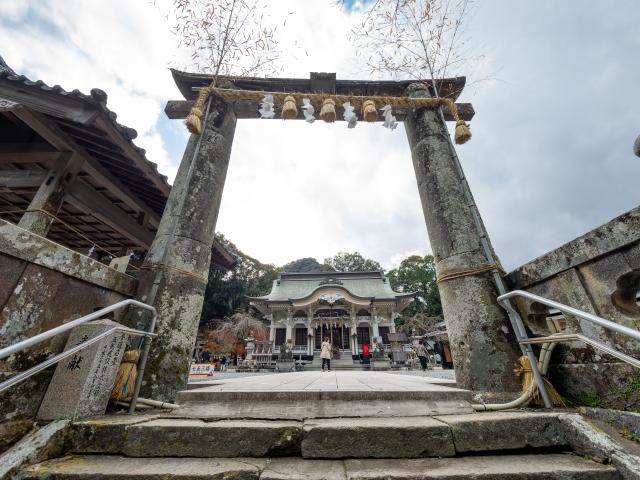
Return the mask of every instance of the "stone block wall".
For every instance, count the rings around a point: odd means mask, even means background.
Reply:
[[[136,287],[136,279],[113,269],[88,257],[21,228],[11,223],[0,220],[0,348],[7,346],[124,299],[133,297]],[[0,394],[0,422],[4,420],[34,417],[53,372],[51,368]],[[15,373],[27,369],[53,353],[61,352],[69,335],[60,335],[54,339],[43,343],[26,352],[0,362],[0,379],[7,378]]]
[[[571,306],[633,328],[640,330],[640,309],[635,300],[640,287],[640,206],[583,235],[515,269],[506,276],[511,289],[521,289]],[[609,397],[612,402],[617,392],[628,391],[625,395],[631,407],[640,400],[640,393],[629,392],[629,386],[639,379],[637,370],[580,342],[559,345],[552,359],[551,378],[560,391],[569,398],[584,403],[593,403]],[[547,335],[564,326],[566,332],[582,333],[635,357],[640,357],[640,342],[569,315],[559,324],[548,319],[549,311],[544,305],[518,299],[517,304],[524,320],[531,332],[538,335]],[[616,404],[619,409],[628,405]]]

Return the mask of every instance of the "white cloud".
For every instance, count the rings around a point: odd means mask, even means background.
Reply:
[[[136,144],[147,150],[149,159],[157,163],[161,171],[172,179],[177,168],[175,159],[170,159],[156,128],[167,98],[179,95],[166,66],[175,53],[175,42],[158,10],[148,3],[113,0],[106,6],[104,2],[95,1],[69,0],[53,2],[34,0],[19,2],[23,7],[0,11],[0,43],[4,48],[3,55],[12,68],[34,79],[41,79],[50,84],[59,84],[69,90],[77,89],[85,93],[96,87],[108,92],[108,108],[118,113],[118,122],[136,129],[139,135]]]
[[[623,0],[613,8],[607,2],[575,8],[573,4],[531,3],[508,7],[490,2],[480,4],[470,31],[478,50],[486,54],[476,71],[480,78],[492,73],[497,77],[464,91],[463,98],[474,103],[478,115],[472,123],[473,140],[458,152],[492,240],[507,269],[545,252],[632,207],[640,201],[636,181],[640,167],[630,148],[639,128],[633,106],[640,103],[640,70],[631,62],[640,47],[634,24],[636,2]],[[320,260],[341,250],[357,250],[390,268],[398,265],[402,255],[430,252],[407,141],[401,127],[392,133],[377,125],[360,124],[351,131],[341,122],[332,125],[274,121],[239,121],[217,228],[249,254],[264,261],[281,264],[299,257],[314,256]],[[157,128],[166,99],[180,98],[166,66],[182,64],[186,53],[178,50],[159,9],[150,2],[79,0],[0,2],[0,43],[3,56],[17,71],[69,89],[100,87],[109,94],[109,107],[118,113],[118,121],[139,130],[137,142],[171,179],[181,158],[171,158],[167,151],[180,151],[187,138],[183,133],[162,139]],[[335,7],[332,0],[282,0],[268,2],[273,20],[288,19],[280,43],[285,55],[282,76],[308,77],[310,71],[337,72],[338,78],[367,78],[347,38],[348,29],[358,18],[358,12],[348,14]],[[184,133],[181,121],[171,126]]]

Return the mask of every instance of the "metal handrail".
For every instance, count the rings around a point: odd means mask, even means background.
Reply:
[[[72,355],[85,348],[116,332],[121,331],[133,336],[157,336],[157,335],[142,331],[131,329],[124,327],[113,327],[83,342],[48,359],[25,371],[15,375],[0,384],[0,392],[1,392],[18,383]]]
[[[603,351],[608,354],[617,358],[635,367],[640,368],[640,360],[625,354],[607,345],[580,334],[575,333],[571,334],[558,333],[549,336],[533,338],[521,341],[522,344],[540,344],[554,342],[577,341],[581,341]]]
[[[592,314],[546,298],[521,290],[514,290],[498,297],[498,303],[504,308],[509,311],[515,311],[509,300],[514,297],[521,297],[544,305],[558,310],[566,314],[574,316],[598,325],[609,330],[617,332],[640,341],[640,331],[631,328]],[[521,345],[528,345],[534,343],[542,343],[538,340],[557,341],[569,341],[580,340],[604,351],[620,359],[637,367],[640,367],[640,361],[588,337],[578,334],[562,334],[554,335],[540,339],[528,339],[525,334],[524,338],[517,339]]]
[[[0,384],[0,392],[71,355],[117,331],[122,331],[131,335],[144,337],[142,353],[138,362],[136,382],[130,404],[129,413],[134,413],[150,348],[150,339],[156,336],[154,333],[157,316],[157,312],[154,307],[132,299],[126,299],[39,334],[10,346],[0,349],[0,360],[52,338],[57,335],[71,330],[77,326],[101,318],[106,314],[130,305],[151,311],[152,315],[148,330],[144,331],[131,329],[126,327],[115,327],[81,343],[59,354],[44,361],[28,370],[17,375]]]

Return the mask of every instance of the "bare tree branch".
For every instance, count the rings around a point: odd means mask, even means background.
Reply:
[[[352,32],[350,36],[358,51],[359,56],[366,58],[366,66],[373,72],[389,74],[393,77],[400,77],[414,79],[431,79],[435,87],[435,80],[443,79],[447,73],[461,74],[460,69],[476,61],[476,57],[468,50],[464,27],[471,14],[474,0],[377,0],[366,5],[363,20]]]
[[[275,34],[276,26],[272,25],[265,13],[266,7],[261,0],[173,0],[173,7],[169,17],[172,23],[172,31],[179,39],[179,44],[190,51],[191,64],[186,67],[200,72],[213,74],[215,82],[219,75],[232,76],[265,75],[275,73],[280,59],[280,52]]]

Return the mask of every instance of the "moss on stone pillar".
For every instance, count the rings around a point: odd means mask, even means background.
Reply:
[[[419,108],[406,118],[405,126],[410,145],[425,220],[438,276],[481,267],[489,264],[482,248],[481,235],[485,234],[476,224],[471,204],[473,199],[465,193],[465,185],[445,123],[437,109]],[[507,314],[497,303],[498,293],[490,272],[444,280],[438,284],[455,367],[458,386],[476,391],[502,392],[520,390],[520,385],[512,370],[519,353]],[[411,84],[406,93],[414,97],[427,97],[431,95],[425,84]]]
[[[211,260],[211,249],[227,171],[236,123],[236,118],[231,107],[218,98],[212,97],[209,113],[201,135],[192,134],[189,140],[156,235],[145,261],[145,267],[141,272],[137,298],[144,302],[152,304],[158,311],[157,338],[153,340],[141,395],[158,399],[173,401],[177,392],[186,387],[192,351],[195,342]],[[138,323],[134,316],[129,323]]]

